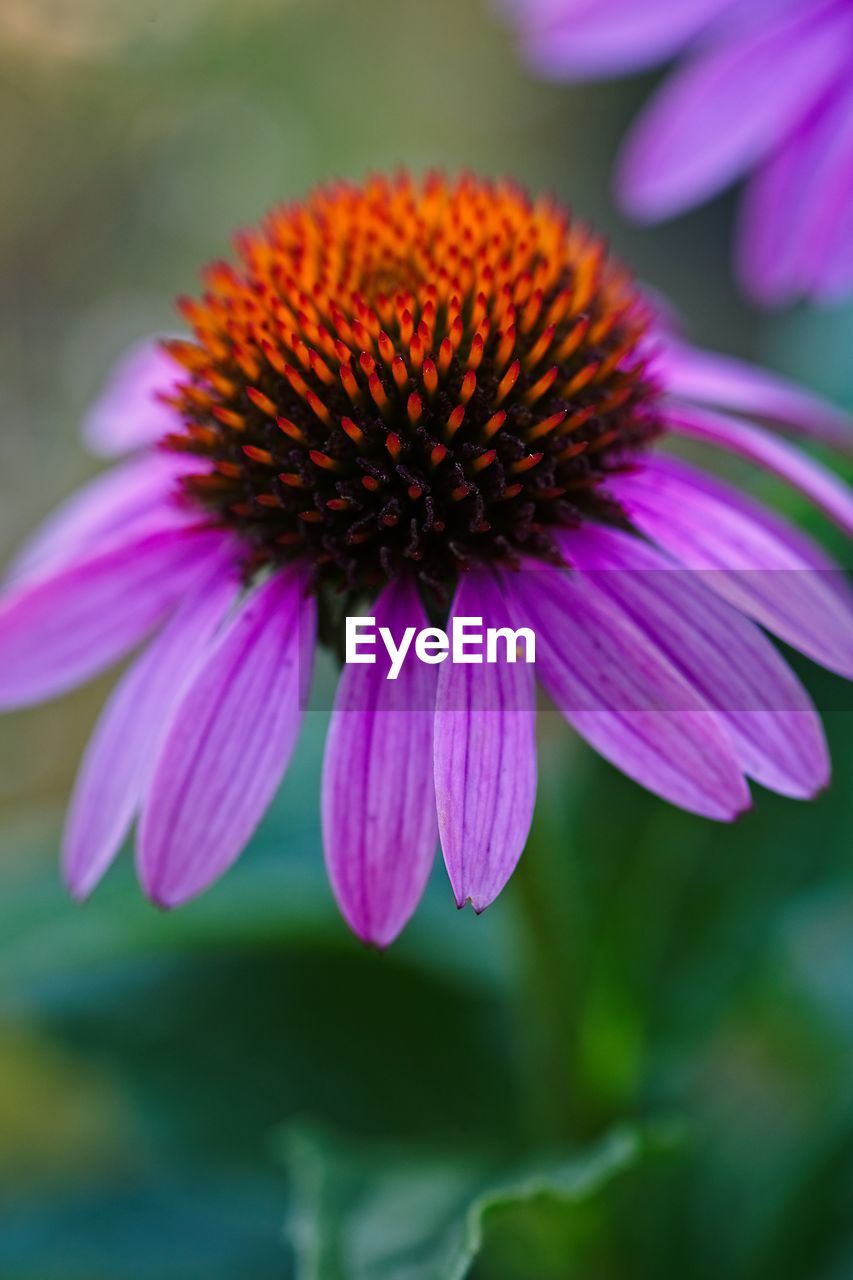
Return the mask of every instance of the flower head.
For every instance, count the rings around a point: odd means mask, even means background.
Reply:
[[[849,296],[853,286],[853,89],[850,84],[849,57],[853,36],[853,9],[848,0],[767,0],[740,5],[731,0],[658,0],[638,6],[631,0],[508,0],[532,63],[545,74],[570,79],[598,78],[645,68],[679,56],[682,60],[636,124],[624,148],[618,174],[618,191],[627,210],[639,219],[653,221],[680,213],[748,174],[739,238],[738,271],[749,292],[760,302],[777,305],[804,295],[827,300]]]
[[[645,447],[659,431],[655,387],[642,350],[649,314],[628,274],[605,256],[602,244],[547,199],[534,203],[509,183],[492,187],[468,177],[451,184],[434,175],[420,185],[404,177],[316,191],[305,204],[276,211],[258,233],[239,237],[240,265],[217,264],[207,272],[205,298],[180,304],[196,338],[167,345],[187,375],[172,398],[182,426],[166,438],[169,448],[201,457],[209,464],[202,474],[184,477],[185,490],[222,525],[232,527],[252,550],[252,565],[308,562],[314,579],[348,595],[369,593],[407,569],[427,588],[445,597],[461,570],[480,564],[517,564],[521,553],[557,557],[552,531],[586,514],[606,514],[602,480],[626,453]]]
[[[148,640],[111,695],[81,766],[64,838],[65,877],[77,897],[92,890],[138,817],[137,860],[144,891],[168,907],[201,892],[237,858],[276,791],[297,738],[316,642],[338,642],[343,614],[357,608],[393,637],[474,616],[509,633],[523,626],[536,634],[536,676],[568,721],[619,769],[671,802],[710,818],[729,821],[750,804],[746,775],[789,796],[809,797],[827,783],[828,765],[820,722],[805,692],[760,628],[848,676],[853,670],[850,598],[823,551],[738,491],[657,451],[676,432],[734,452],[784,478],[849,532],[853,502],[837,477],[743,414],[850,448],[851,422],[836,409],[747,365],[694,351],[663,324],[597,238],[549,201],[533,201],[512,185],[402,177],[321,190],[238,238],[238,261],[211,267],[202,300],[180,304],[191,334],[132,352],[91,414],[85,434],[101,452],[133,454],[53,516],[19,556],[0,606],[0,698],[9,706],[37,701],[69,688]],[[483,909],[506,883],[527,839],[536,790],[534,669],[514,660],[508,644],[493,664],[406,662],[391,680],[388,661],[344,666],[327,741],[322,800],[326,864],[345,918],[364,939],[386,945],[414,911],[440,841],[457,902]]]

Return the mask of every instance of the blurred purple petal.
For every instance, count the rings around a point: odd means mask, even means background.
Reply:
[[[185,600],[117,686],[104,709],[83,758],[67,818],[63,843],[63,868],[66,882],[75,898],[88,896],[109,866],[127,834],[140,803],[168,727],[187,680],[235,598],[238,587],[233,547],[226,546],[212,576],[206,578]]]
[[[848,186],[831,209],[834,215],[832,227],[827,229],[820,262],[815,263],[813,289],[815,297],[828,304],[839,304],[848,298],[853,287],[853,160],[847,172]]]
[[[817,19],[809,7],[749,30],[745,35],[702,52],[671,76],[646,109],[628,138],[619,168],[619,191],[628,210],[638,218],[653,220],[673,215],[707,198],[753,166],[803,120],[828,83],[844,70],[849,58],[849,16],[844,9]]]
[[[446,867],[459,907],[469,900],[479,913],[497,897],[512,873],[524,847],[532,819],[536,789],[535,692],[532,666],[523,661],[507,663],[502,646],[498,663],[462,664],[446,660],[439,670],[435,725],[435,785],[439,830]],[[481,617],[485,627],[516,627],[497,582],[490,574],[472,572],[461,577],[450,616]]]
[[[742,211],[738,259],[739,270],[752,295],[759,301],[771,305],[790,301],[805,291],[820,297],[831,291],[830,278],[853,259],[845,234],[853,205],[853,93],[846,72],[801,125],[755,174],[746,191]]]
[[[757,426],[716,413],[691,406],[674,405],[667,407],[665,421],[671,430],[719,447],[752,461],[785,481],[806,497],[849,535],[853,535],[853,495],[845,482],[828,469],[801,451],[771,435]]]
[[[174,907],[198,894],[226,871],[242,851],[267,809],[287,767],[301,725],[306,672],[314,657],[315,601],[305,594],[304,576],[293,568],[279,571],[249,596],[216,642],[186,688],[174,715],[144,804],[138,841],[138,870],[145,893],[162,907]]]
[[[800,682],[761,630],[706,587],[702,573],[682,569],[647,544],[618,530],[590,525],[563,535],[560,540],[565,556],[578,568],[595,571],[596,583],[620,603],[649,638],[717,711],[731,739],[740,768],[765,786],[788,796],[808,798],[828,784],[829,762],[821,721]]]
[[[7,577],[8,584],[51,572],[97,550],[109,549],[115,539],[138,536],[150,523],[152,529],[198,521],[198,511],[181,508],[173,499],[179,473],[187,468],[187,459],[177,455],[157,453],[134,459],[100,475],[77,491],[50,515],[23,546],[11,564]]]
[[[626,208],[642,221],[665,218],[706,199],[742,175],[761,166],[748,186],[738,239],[738,272],[748,292],[759,302],[775,306],[803,295],[834,302],[848,296],[853,286],[853,100],[848,63],[853,41],[853,9],[847,0],[652,0],[496,0],[518,27],[521,44],[531,62],[546,76],[581,81],[649,67],[680,55],[680,63],[639,118],[623,150],[616,181]]]
[[[406,924],[422,895],[433,863],[438,835],[433,778],[433,725],[437,670],[410,655],[396,680],[385,679],[389,664],[380,645],[375,665],[348,664],[341,674],[326,746],[322,788],[322,812],[326,863],[332,887],[345,919],[364,942],[387,946]],[[388,585],[370,610],[378,626],[387,626],[397,639],[406,627],[424,628],[429,623],[415,586],[406,578]]]
[[[799,531],[789,527],[775,515],[725,485],[671,458],[650,458],[631,475],[612,476],[608,486],[636,527],[689,568],[717,571],[703,576],[707,584],[752,618],[819,663],[843,675],[853,675],[853,607],[840,570],[831,570],[831,561]]]
[[[176,410],[157,399],[160,393],[169,394],[181,375],[180,366],[160,347],[158,339],[151,338],[138,343],[123,356],[112,371],[102,392],[90,409],[83,427],[83,439],[93,453],[109,457],[117,456],[152,444],[181,425]]]
[[[532,2],[516,5],[525,30],[525,47],[532,63],[546,75],[567,75],[577,79],[617,74],[653,65],[674,55],[706,26],[711,19],[731,5],[735,0],[647,0],[643,4],[633,0],[543,0]]]
[[[171,529],[154,533],[146,532],[137,538],[8,592],[0,604],[0,704],[7,709],[41,701],[70,689],[116,661],[144,637],[206,572],[223,536],[220,532]]]
[[[674,341],[667,343],[656,355],[655,364],[668,393],[687,400],[696,400],[716,407],[767,419],[800,435],[822,441],[839,451],[853,456],[853,416],[819,396],[804,390],[783,377],[733,357],[705,351]]]
[[[537,566],[531,562],[511,580],[521,616],[537,635],[537,671],[542,684],[562,714],[598,752],[639,784],[686,810],[719,820],[730,820],[750,805],[749,793],[734,756],[732,745],[716,713],[614,599],[601,590],[587,574]]]

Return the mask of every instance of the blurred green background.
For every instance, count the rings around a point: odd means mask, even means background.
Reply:
[[[272,1280],[423,1280],[470,1275],[481,1280],[618,1280],[632,1276],[850,1280],[853,1262],[853,716],[842,682],[796,662],[824,712],[836,767],[833,789],[809,807],[756,792],[756,810],[732,829],[701,822],[653,800],[594,757],[552,713],[541,716],[541,787],[533,835],[517,876],[484,918],[456,912],[440,866],[417,918],[387,955],[365,952],[340,922],[323,875],[317,809],[325,715],[309,712],[299,751],[279,798],[242,862],[201,901],[167,917],[142,902],[126,855],[86,907],[73,906],[59,886],[56,844],[76,762],[109,681],[0,724],[0,1274],[7,1280]],[[739,302],[728,271],[733,202],[725,199],[663,229],[632,230],[612,211],[607,175],[617,141],[649,82],[571,88],[537,83],[518,62],[510,36],[486,4],[440,0],[2,0],[0,7],[0,266],[1,552],[95,468],[77,443],[77,422],[112,361],[131,339],[175,324],[171,303],[240,226],[316,181],[398,165],[468,167],[552,189],[601,226],[644,278],[673,297],[698,340],[768,362],[853,405],[853,310],[760,317]],[[773,481],[740,476],[832,544],[823,523]],[[321,706],[335,672],[323,666]]]

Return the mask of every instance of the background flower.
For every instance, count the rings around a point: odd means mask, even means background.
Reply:
[[[684,211],[741,178],[749,176],[741,213],[737,257],[738,272],[750,295],[764,304],[783,304],[803,295],[828,302],[846,298],[853,288],[853,106],[847,63],[853,37],[853,11],[846,0],[761,0],[754,4],[736,4],[731,0],[657,0],[641,7],[624,0],[516,0],[510,5],[532,64],[548,76],[585,79],[640,70],[680,56],[681,62],[641,115],[624,145],[616,182],[624,208],[641,221],[656,221]]]

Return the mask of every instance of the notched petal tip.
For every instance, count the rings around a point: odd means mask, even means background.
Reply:
[[[470,907],[476,916],[480,916],[496,899],[505,886],[490,896],[480,894],[460,888],[451,880],[451,884],[456,910],[462,912],[465,908]]]

